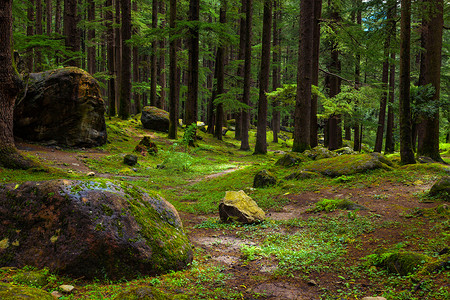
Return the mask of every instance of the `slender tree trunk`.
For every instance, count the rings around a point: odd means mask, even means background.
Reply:
[[[126,42],[131,39],[132,28],[131,27],[131,0],[121,0],[122,18],[122,60],[120,92],[120,100],[119,98],[120,107],[119,116],[124,120],[128,119],[130,115],[131,101],[131,61],[132,57],[131,52],[131,46]]]
[[[281,68],[280,51],[281,53],[280,40],[281,30],[279,26],[281,22],[281,4],[280,0],[275,0],[274,3],[273,33],[273,57],[272,80],[272,88],[275,92],[281,85]],[[280,119],[281,119],[279,107],[280,103],[278,101],[274,101],[272,105],[273,107],[272,120],[273,142],[278,144],[278,134],[280,131]]]
[[[87,59],[88,71],[91,75],[96,73],[96,49],[95,44],[96,46],[95,37],[95,28],[94,30],[93,28],[88,30],[88,38]],[[96,11],[95,4],[94,0],[89,0],[88,3],[88,21],[92,23],[95,19],[95,15]]]
[[[242,0],[242,6],[245,2],[246,25],[245,32],[246,39],[245,37],[244,66],[244,75],[243,98],[243,103],[250,106],[250,99],[251,77],[251,64],[252,26],[253,4],[253,0]],[[241,144],[240,149],[245,151],[250,150],[249,141],[249,137],[250,115],[249,109],[243,109],[241,115]]]
[[[152,52],[150,58],[150,71],[151,75],[150,82],[150,106],[157,106],[157,55],[158,41],[155,39],[152,43]],[[158,25],[158,0],[152,0],[152,29],[156,29]]]
[[[401,162],[404,164],[411,164],[415,163],[414,154],[412,148],[411,116],[410,99],[410,50],[411,28],[411,0],[401,0],[401,21],[400,44],[400,84],[399,88],[400,96],[399,95],[400,103],[400,150]]]
[[[35,20],[35,30],[36,35],[43,35],[43,31],[42,20],[43,16],[42,5],[42,1],[40,0],[35,0],[36,17]],[[41,51],[38,46],[36,50],[35,48],[35,70],[38,72],[42,71],[42,55]]]
[[[52,20],[53,16],[52,11],[52,0],[47,0],[45,1],[46,7],[46,34],[49,35],[52,33]]]
[[[224,45],[220,45],[217,50],[216,62],[215,67],[217,70],[217,76],[216,97],[224,93],[224,68],[225,62],[226,50]],[[214,136],[219,140],[222,140],[222,129],[224,121],[224,117],[223,104],[219,103],[216,107]],[[222,3],[220,10],[220,17],[219,22],[225,25],[226,21],[227,1],[225,0]]]
[[[385,153],[394,153],[395,147],[393,132],[394,126],[394,103],[395,97],[394,99],[395,83],[395,59],[396,55],[394,51],[391,54],[390,76],[389,81],[389,100],[388,113],[386,133],[385,146]]]
[[[185,123],[187,126],[193,123],[197,124],[198,114],[197,108],[198,104],[198,90],[199,78],[198,74],[199,70],[199,29],[198,24],[192,24],[189,28],[189,51],[188,74],[188,88],[185,111]],[[199,18],[200,0],[190,0],[189,11],[189,20],[192,22],[198,22]]]
[[[295,110],[294,141],[292,151],[297,152],[302,152],[310,148],[311,104],[312,65],[313,54],[314,22],[314,4],[315,0],[301,0],[300,5],[300,38],[298,56],[298,67],[297,88],[296,105]]]
[[[246,28],[245,9],[245,0],[241,5],[241,17],[239,23],[239,37],[240,37],[238,57],[237,59],[240,61],[244,61],[245,43],[245,32]],[[241,115],[243,110],[239,110],[235,115],[236,124],[235,131],[235,139],[240,141],[241,137],[242,125]],[[240,63],[237,70],[237,75],[241,80],[235,84],[239,87],[243,87],[244,68],[244,64]],[[242,98],[240,100],[242,103]]]
[[[257,133],[255,147],[255,154],[267,154],[267,140],[266,136],[267,128],[267,98],[266,94],[269,90],[270,70],[271,39],[272,13],[272,0],[265,0],[264,4],[263,27],[262,40],[261,67],[260,74],[260,80],[259,93],[258,108]]]
[[[170,64],[169,85],[170,89],[169,94],[169,114],[170,122],[168,138],[173,139],[177,139],[178,112],[178,93],[177,83],[178,79],[177,64],[177,40],[172,36],[174,35],[173,30],[175,29],[175,25],[177,14],[177,0],[170,0],[170,18],[169,25],[172,31],[169,48]]]
[[[29,20],[27,27],[27,36],[30,37],[34,35],[34,25],[33,27],[34,21],[34,10],[35,12],[34,5],[34,0],[30,0],[30,2],[28,5],[27,14],[28,22]],[[28,73],[32,73],[34,69],[34,53],[33,48],[30,47],[27,51],[27,58],[26,62]]]
[[[166,41],[163,36],[159,42],[159,49],[157,53],[159,58],[158,61],[157,76],[160,87],[161,87],[160,96],[157,101],[157,107],[160,108],[165,109],[167,105],[166,104],[166,78],[165,65]],[[164,1],[159,2],[159,10],[160,14],[165,15],[166,11],[166,5]],[[162,18],[160,28],[166,28],[166,20]]]
[[[55,7],[55,33],[57,34],[61,34],[61,0],[56,0]]]
[[[109,107],[108,113],[111,117],[116,115],[116,103],[115,82],[116,82],[114,77],[116,73],[115,70],[115,55],[114,46],[115,48],[114,39],[114,31],[112,26],[113,24],[113,0],[106,0],[105,4],[107,8],[106,13],[105,19],[106,17],[107,39],[107,62],[108,74],[110,77],[108,80],[108,99]]]
[[[116,74],[115,72],[116,88],[115,93],[116,93],[115,97],[116,101],[116,107],[120,110],[119,104],[120,92],[120,85],[122,73],[122,45],[121,22],[121,7],[120,0],[115,0],[115,26],[114,30],[115,44],[115,68]]]
[[[319,64],[320,42],[320,21],[322,13],[322,0],[314,0],[314,32],[313,43],[312,66],[312,84],[318,87],[319,81]],[[316,147],[318,144],[318,121],[317,116],[318,96],[314,94],[311,99],[311,114],[310,137],[310,143],[311,147]]]
[[[141,81],[140,76],[140,59],[138,46],[134,45],[136,46],[133,46],[133,53],[132,51],[133,59],[133,82],[137,82],[136,83]],[[141,113],[141,96],[139,93],[135,92],[133,94],[134,106],[133,106],[135,115],[136,114]],[[137,13],[138,11],[138,2],[134,1],[132,4],[133,11]],[[139,35],[138,29],[136,25],[134,28],[133,26],[133,34],[137,36]]]
[[[430,84],[435,88],[435,92],[431,101],[439,102],[440,96],[440,82],[441,68],[442,46],[442,39],[444,22],[443,21],[443,0],[424,0],[427,12],[423,21],[422,34],[424,45],[423,61],[421,64],[421,70],[423,81],[421,84],[425,85]],[[424,129],[419,137],[418,149],[417,154],[421,156],[427,156],[436,161],[442,161],[439,151],[439,111],[431,117],[427,116],[423,117],[423,127]]]
[[[80,60],[78,57],[80,49],[80,35],[79,30],[77,27],[78,22],[77,7],[77,0],[64,0],[64,32],[66,49],[72,52],[66,59],[66,65],[80,67]]]

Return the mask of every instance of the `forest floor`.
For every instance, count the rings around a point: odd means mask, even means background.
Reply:
[[[390,172],[378,171],[335,179],[312,180],[302,183],[288,182],[263,191],[253,189],[251,185],[255,171],[265,168],[282,176],[291,172],[274,166],[274,161],[281,156],[275,151],[264,157],[236,150],[231,140],[202,147],[202,151],[188,152],[191,157],[198,157],[194,164],[205,166],[201,171],[190,166],[188,171],[173,170],[147,171],[146,162],[155,166],[154,158],[144,157],[138,171],[107,163],[122,155],[121,145],[130,144],[132,149],[143,134],[139,132],[132,138],[109,137],[113,142],[107,147],[92,149],[70,149],[19,142],[18,147],[24,154],[37,158],[41,163],[75,176],[107,177],[116,180],[134,179],[138,185],[157,190],[178,209],[185,229],[194,247],[194,262],[191,270],[124,282],[84,282],[63,278],[58,281],[72,284],[76,287],[75,292],[60,299],[113,299],[118,292],[129,286],[150,285],[176,296],[184,295],[186,299],[360,299],[365,296],[383,296],[388,299],[450,299],[449,272],[444,270],[428,274],[399,276],[391,274],[369,262],[382,249],[389,251],[412,251],[438,258],[438,253],[449,246],[448,204],[425,196],[434,182],[446,172],[445,167],[414,167]],[[218,202],[226,190],[245,189],[266,211],[267,221],[254,225],[224,224],[219,221],[217,208]],[[312,207],[324,199],[348,199],[367,208],[355,211],[335,210],[313,212]],[[159,135],[152,134],[159,148],[166,149],[160,156],[174,155],[172,142]],[[216,168],[205,168],[209,164],[214,164]]]

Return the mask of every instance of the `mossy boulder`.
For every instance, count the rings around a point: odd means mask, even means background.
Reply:
[[[304,151],[303,154],[311,159],[315,160],[319,160],[321,159],[334,157],[338,156],[338,154],[323,147],[319,146],[315,147],[313,149]]]
[[[131,166],[133,166],[137,164],[138,160],[137,156],[132,154],[128,154],[124,156],[124,164]]]
[[[303,170],[307,171],[320,173],[326,176],[335,177],[339,176],[365,172],[365,171],[383,168],[384,169],[391,169],[392,164],[386,157],[378,153],[369,153],[371,154],[347,155],[343,155],[336,157],[324,159],[312,162],[305,166]]]
[[[284,155],[280,159],[279,158],[275,164],[276,165],[286,167],[290,167],[296,165],[297,165],[302,162],[308,161],[311,160],[307,157],[301,154],[288,153]]]
[[[99,84],[90,74],[81,69],[73,67],[69,67],[38,73],[30,74],[28,86],[23,99],[17,102],[14,112],[14,135],[27,140],[41,142],[47,142],[51,141],[59,145],[74,147],[93,147],[105,144],[107,139],[106,125],[104,117],[105,109],[105,103],[102,98]]]
[[[425,264],[430,262],[431,258],[425,255],[413,252],[407,251],[403,251],[405,252],[386,253],[381,256],[382,259],[379,265],[384,268],[389,272],[398,274],[403,276],[415,273],[419,271]]]
[[[154,275],[185,268],[192,260],[192,248],[187,236],[183,230],[181,221],[177,212],[172,205],[157,195],[144,192],[125,183],[106,181],[53,180],[38,182],[27,182],[20,184],[0,185],[0,266],[22,267],[27,265],[34,266],[40,269],[47,268],[51,271],[70,275],[76,278],[108,277],[112,279],[131,278],[141,275]]]
[[[15,286],[10,284],[0,283],[0,299],[7,300],[21,300],[25,299],[36,300],[54,300],[51,294],[45,291],[35,288],[19,286]]]
[[[46,286],[48,282],[47,275],[37,271],[21,271],[13,277],[13,280],[18,283],[31,286],[40,287]]]
[[[157,146],[152,140],[150,136],[144,136],[139,143],[135,148],[134,151],[142,154],[143,155],[149,154],[154,155],[158,154],[158,150]]]
[[[257,173],[254,178],[253,185],[254,188],[262,188],[272,186],[276,184],[277,182],[277,180],[274,175],[266,170],[262,170]]]
[[[292,180],[294,179],[299,180],[313,178],[319,177],[323,176],[319,173],[306,171],[297,171],[289,175],[284,178],[286,180]]]
[[[219,213],[220,219],[224,222],[232,222],[234,221],[242,223],[247,224],[263,221],[265,218],[265,214],[264,212],[251,197],[248,196],[244,191],[240,190],[241,191],[227,191],[224,197],[219,205]]]
[[[153,106],[145,106],[142,110],[141,120],[143,127],[147,129],[159,131],[168,132],[170,123],[169,118],[169,113],[166,111]]]
[[[355,152],[352,148],[348,147],[344,147],[334,150],[334,152],[340,155],[345,154],[355,154],[358,152]]]
[[[434,184],[430,190],[429,194],[432,196],[436,196],[440,197],[444,200],[446,201],[450,201],[450,176],[444,176]]]
[[[134,287],[120,293],[113,299],[116,300],[153,300],[151,299],[158,300],[169,300],[174,299],[173,297],[164,293],[153,287],[148,286],[145,286],[141,287]]]

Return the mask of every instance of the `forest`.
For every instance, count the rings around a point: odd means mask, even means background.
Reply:
[[[0,299],[290,299],[343,299],[382,300],[449,299],[450,241],[450,3],[444,0],[0,0],[0,247]]]

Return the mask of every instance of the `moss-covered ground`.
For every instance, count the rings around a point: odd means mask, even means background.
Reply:
[[[320,176],[310,178],[286,180],[287,176],[318,162],[308,161],[292,167],[283,167],[275,164],[278,159],[291,150],[292,140],[271,143],[271,131],[268,135],[268,155],[255,155],[250,151],[239,151],[240,142],[234,139],[234,132],[228,131],[222,142],[200,131],[196,147],[189,147],[183,140],[184,129],[178,129],[178,140],[168,140],[166,133],[144,130],[137,116],[127,121],[114,118],[107,120],[108,144],[95,149],[64,149],[24,144],[19,147],[25,155],[38,160],[48,170],[20,171],[0,169],[0,183],[7,183],[60,178],[77,179],[89,179],[88,174],[123,181],[160,195],[172,203],[179,211],[186,230],[194,246],[194,261],[190,269],[153,277],[144,277],[126,281],[110,281],[107,277],[90,281],[50,273],[46,270],[35,270],[47,275],[47,283],[37,287],[50,292],[57,290],[62,283],[76,286],[72,293],[63,295],[60,299],[113,299],[122,292],[137,287],[150,286],[175,299],[359,299],[365,296],[382,296],[388,299],[450,299],[448,251],[450,247],[450,204],[438,198],[429,197],[427,193],[434,182],[449,172],[450,167],[439,164],[398,165],[399,154],[388,155],[394,166],[334,177]],[[267,220],[256,225],[223,224],[218,221],[218,203],[228,190],[244,190],[266,212]],[[132,152],[143,136],[150,136],[159,149],[157,155],[142,155],[137,152],[138,164],[132,167],[123,164],[123,157]],[[264,169],[275,175],[278,180],[275,186],[258,189],[252,188],[254,174]],[[37,284],[18,281],[16,275],[24,270],[7,267],[0,269],[0,280],[17,285],[35,286]],[[400,253],[412,253],[411,257],[425,258],[413,263],[404,258],[391,262]],[[450,162],[449,144],[442,144],[444,161]],[[401,260],[407,261],[407,273],[395,271]],[[348,210],[338,203],[357,203],[356,209]],[[352,163],[352,157],[342,156],[342,163]],[[250,145],[254,145],[255,132],[250,132]]]

